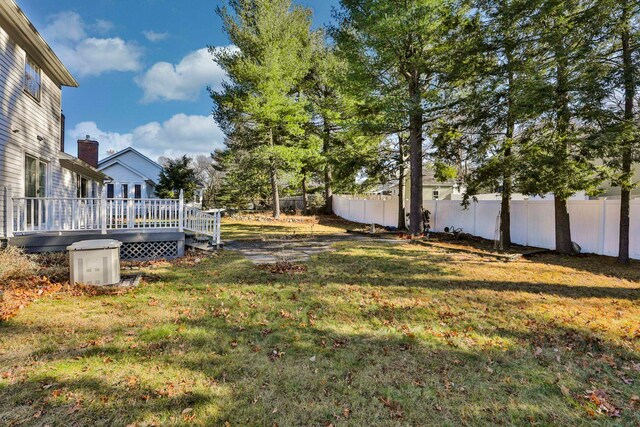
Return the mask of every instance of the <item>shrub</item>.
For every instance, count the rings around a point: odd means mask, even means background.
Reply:
[[[4,249],[0,249],[0,282],[14,279],[22,279],[30,277],[36,274],[39,268],[37,263],[20,249],[10,246]]]

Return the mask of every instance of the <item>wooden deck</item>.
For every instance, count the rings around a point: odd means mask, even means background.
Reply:
[[[170,242],[176,245],[176,256],[180,256],[184,255],[185,243],[185,233],[176,229],[165,229],[161,230],[110,230],[105,234],[98,230],[58,232],[43,232],[35,234],[30,234],[11,237],[8,240],[9,245],[16,246],[24,248],[26,252],[33,253],[64,251],[70,245],[78,241],[84,240],[103,239],[114,239],[122,242],[125,246],[129,244]],[[134,257],[130,259],[146,259],[150,257]]]

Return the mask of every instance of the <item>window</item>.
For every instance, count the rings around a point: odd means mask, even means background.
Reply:
[[[47,163],[39,160],[32,156],[26,155],[25,158],[25,197],[46,197],[47,173]]]
[[[89,180],[86,178],[78,174],[76,174],[76,197],[79,198],[87,198],[89,195]]]
[[[122,194],[122,198],[126,199],[127,197],[128,199],[129,192],[129,188],[128,184],[122,184],[121,187]]]
[[[32,156],[26,155],[24,165],[24,195],[28,198],[42,198],[46,197],[46,191],[48,176],[48,164]],[[45,212],[40,212],[41,203],[32,199],[26,200],[27,218],[27,224],[31,225],[41,223],[45,221]]]
[[[141,199],[142,197],[142,185],[140,184],[135,184],[134,189],[134,198],[137,199]]]
[[[40,69],[33,61],[28,55],[25,60],[24,83],[24,90],[32,96],[36,100],[40,101],[41,91],[41,73]]]
[[[432,196],[433,200],[439,200],[439,190],[433,190],[432,192]]]
[[[114,184],[107,184],[107,198],[111,198],[110,199],[114,198]]]

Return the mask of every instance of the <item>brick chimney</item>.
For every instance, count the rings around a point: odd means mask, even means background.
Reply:
[[[89,164],[94,167],[97,167],[98,163],[98,154],[99,142],[90,139],[90,135],[86,135],[86,139],[77,141],[78,151],[78,158]]]

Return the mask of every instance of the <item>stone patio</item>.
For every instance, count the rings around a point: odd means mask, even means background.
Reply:
[[[371,241],[393,243],[406,243],[405,241],[377,238],[354,234],[346,234],[317,235],[306,238],[302,238],[261,241],[227,241],[224,248],[238,251],[256,265],[267,264],[274,264],[280,262],[290,262],[292,263],[309,261],[310,256],[330,251],[335,251],[333,244],[344,241]]]

